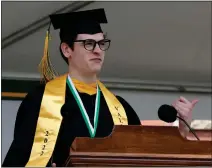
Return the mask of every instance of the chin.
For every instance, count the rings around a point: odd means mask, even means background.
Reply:
[[[101,71],[101,67],[92,67],[91,70],[93,73],[99,73]]]

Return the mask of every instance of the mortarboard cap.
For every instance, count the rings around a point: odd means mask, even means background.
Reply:
[[[55,30],[56,29],[61,29],[65,28],[78,27],[78,26],[83,24],[86,26],[94,26],[95,29],[97,25],[99,27],[101,23],[107,23],[107,20],[104,9],[102,8],[100,9],[96,9],[83,11],[73,12],[61,14],[56,14],[50,15],[51,22]],[[86,27],[82,30],[86,32],[87,32]],[[80,31],[82,31],[81,29]]]
[[[73,12],[58,14],[53,14],[49,16],[50,18],[50,25],[52,24],[55,30],[60,29],[60,38],[61,42],[65,42],[68,44],[74,40],[78,34],[94,34],[98,33],[103,32],[101,28],[100,24],[105,23],[107,23],[107,19],[103,8],[99,8],[101,9],[97,9],[82,11]],[[42,74],[45,81],[48,81],[56,77],[56,73],[51,64],[48,54],[48,44],[49,38],[50,26],[49,26],[46,37],[44,51],[44,55],[41,61],[40,66],[40,70]]]
[[[50,15],[51,22],[55,30],[56,29],[60,29],[60,38],[62,42],[67,42],[67,43],[71,40],[75,40],[72,38],[75,38],[77,34],[93,34],[103,32],[100,25],[102,23],[107,23],[107,20],[104,9],[102,8],[100,9],[96,9],[83,11],[73,12],[61,14],[56,14]]]

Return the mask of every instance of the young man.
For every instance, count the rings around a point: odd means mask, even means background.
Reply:
[[[101,69],[104,60],[105,52],[110,46],[110,40],[106,39],[100,26],[100,23],[108,23],[103,9],[95,9],[97,10],[84,11],[65,14],[50,15],[51,21],[55,29],[60,29],[60,36],[61,42],[60,49],[62,56],[68,65],[68,74],[57,77],[53,79],[55,76],[48,59],[48,55],[45,54],[41,65],[44,77],[48,82],[40,86],[26,96],[19,108],[16,120],[14,134],[14,138],[10,148],[4,161],[3,166],[55,166],[63,166],[68,156],[71,145],[75,137],[101,137],[108,136],[111,132],[114,125],[141,125],[140,120],[133,108],[121,97],[113,94],[99,81],[97,76]],[[183,97],[174,104],[175,108],[179,111],[179,115],[187,121],[191,119],[191,112],[193,107],[196,102],[190,102]],[[185,136],[187,131],[182,123],[180,123],[180,130]]]

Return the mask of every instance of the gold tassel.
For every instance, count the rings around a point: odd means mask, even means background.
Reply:
[[[49,56],[49,52],[48,50],[49,46],[50,34],[48,29],[47,31],[45,40],[44,49],[44,53],[41,61],[39,65],[39,70],[41,74],[42,78],[41,76],[41,81],[45,82],[45,83],[53,79],[57,76],[57,72],[54,69],[54,68],[51,63]]]

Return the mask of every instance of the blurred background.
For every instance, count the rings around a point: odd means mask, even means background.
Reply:
[[[112,41],[110,49],[106,54],[105,63],[100,78],[107,86],[117,94],[125,98],[137,112],[141,120],[158,120],[157,109],[163,104],[170,104],[180,96],[183,96],[190,100],[198,98],[200,102],[196,105],[193,115],[193,119],[207,120],[211,120],[211,2],[100,2],[91,1],[39,2],[5,2],[2,2],[2,95],[2,161],[12,141],[16,114],[19,106],[26,93],[39,83],[40,76],[38,70],[38,65],[43,54],[44,42],[46,33],[49,23],[48,15],[54,13],[61,13],[65,12],[98,8],[104,8],[108,19],[108,25],[102,25],[104,31]],[[67,66],[60,55],[59,50],[59,31],[55,31],[51,26],[50,56],[52,63],[60,74],[67,72]]]

